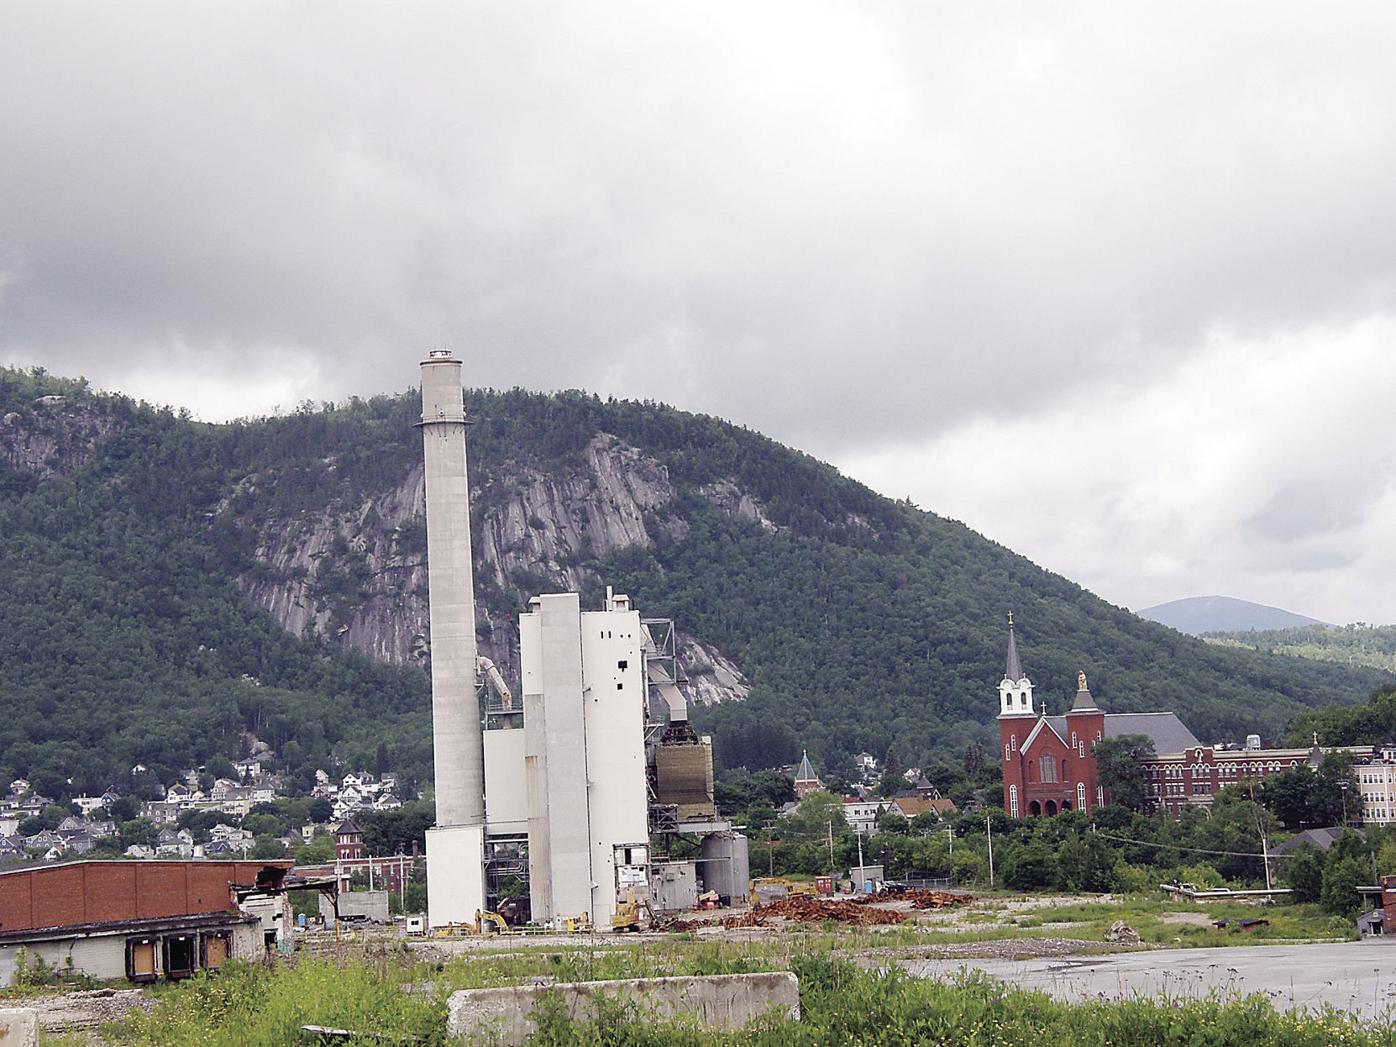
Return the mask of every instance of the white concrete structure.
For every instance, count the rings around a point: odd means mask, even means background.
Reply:
[[[476,910],[484,906],[484,755],[476,683],[476,640],[465,423],[460,362],[447,351],[433,351],[421,365],[427,530],[428,575],[430,604],[434,778],[437,825],[427,833],[428,915],[431,926],[472,921]]]
[[[453,993],[448,1000],[447,1036],[453,1043],[522,1045],[538,1030],[532,1016],[541,1000],[550,997],[559,999],[571,1019],[585,1023],[597,1018],[597,1000],[603,996],[625,1004],[636,1004],[641,1012],[662,1020],[687,1019],[708,1031],[734,1032],[770,1015],[796,1021],[800,1018],[799,980],[791,971],[747,974],[653,978],[463,990]]]
[[[536,596],[520,621],[531,904],[535,922],[554,922],[586,914],[598,929],[609,929],[619,891],[647,891],[648,839],[648,801],[644,738],[646,683],[641,619],[626,597],[608,594],[605,610],[582,612],[577,593]]]
[[[491,837],[527,834],[528,827],[528,809],[525,767],[525,730],[519,726],[487,730],[484,737],[485,755],[485,789],[487,832]]]

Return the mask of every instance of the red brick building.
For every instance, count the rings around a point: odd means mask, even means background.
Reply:
[[[1301,765],[1316,767],[1326,753],[1315,744],[1312,749],[1218,749],[1202,744],[1173,712],[1107,713],[1098,708],[1083,673],[1078,674],[1078,688],[1071,707],[1064,715],[1049,716],[1036,708],[1032,682],[1023,671],[1010,614],[1006,669],[1000,684],[1000,754],[1003,770],[1003,807],[1011,817],[1053,815],[1066,810],[1088,811],[1109,802],[1109,793],[1099,782],[1093,746],[1103,739],[1139,734],[1151,740],[1156,755],[1145,763],[1150,805],[1177,814],[1187,805],[1209,805],[1216,790]],[[1371,748],[1347,747],[1360,760],[1373,756]]]
[[[81,862],[0,872],[0,986],[8,985],[17,971],[21,949],[59,970],[68,967],[97,979],[127,978],[138,982],[187,977],[200,969],[214,969],[230,958],[261,959],[269,941],[261,912],[273,917],[282,907],[289,861],[114,861]]]

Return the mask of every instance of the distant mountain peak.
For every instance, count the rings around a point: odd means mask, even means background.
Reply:
[[[1179,599],[1136,611],[1138,616],[1170,627],[1189,635],[1200,635],[1204,633],[1267,630],[1329,624],[1320,620],[1286,610],[1231,597],[1214,595]]]

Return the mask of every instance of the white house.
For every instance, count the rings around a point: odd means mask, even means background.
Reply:
[[[865,799],[858,797],[846,797],[843,802],[845,818],[850,826],[856,831],[871,835],[876,832],[876,820],[879,814],[886,811],[902,814],[895,801],[877,798]]]

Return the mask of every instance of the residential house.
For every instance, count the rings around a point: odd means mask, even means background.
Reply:
[[[96,841],[87,831],[78,831],[69,833],[59,833],[63,840],[63,853],[78,855],[89,853],[96,845]]]
[[[886,800],[874,797],[867,799],[857,796],[844,797],[843,806],[845,818],[850,826],[856,831],[871,835],[877,833],[876,820],[879,814],[889,811],[899,814],[904,814],[895,800]]]
[[[154,849],[146,845],[140,844],[133,844],[125,849],[124,853],[125,857],[140,860],[150,860],[156,858],[156,853]]]
[[[922,796],[915,792],[899,794],[894,798],[900,812],[910,820],[924,813],[933,813],[941,818],[957,813],[957,807],[953,801],[939,796],[931,797]]]

